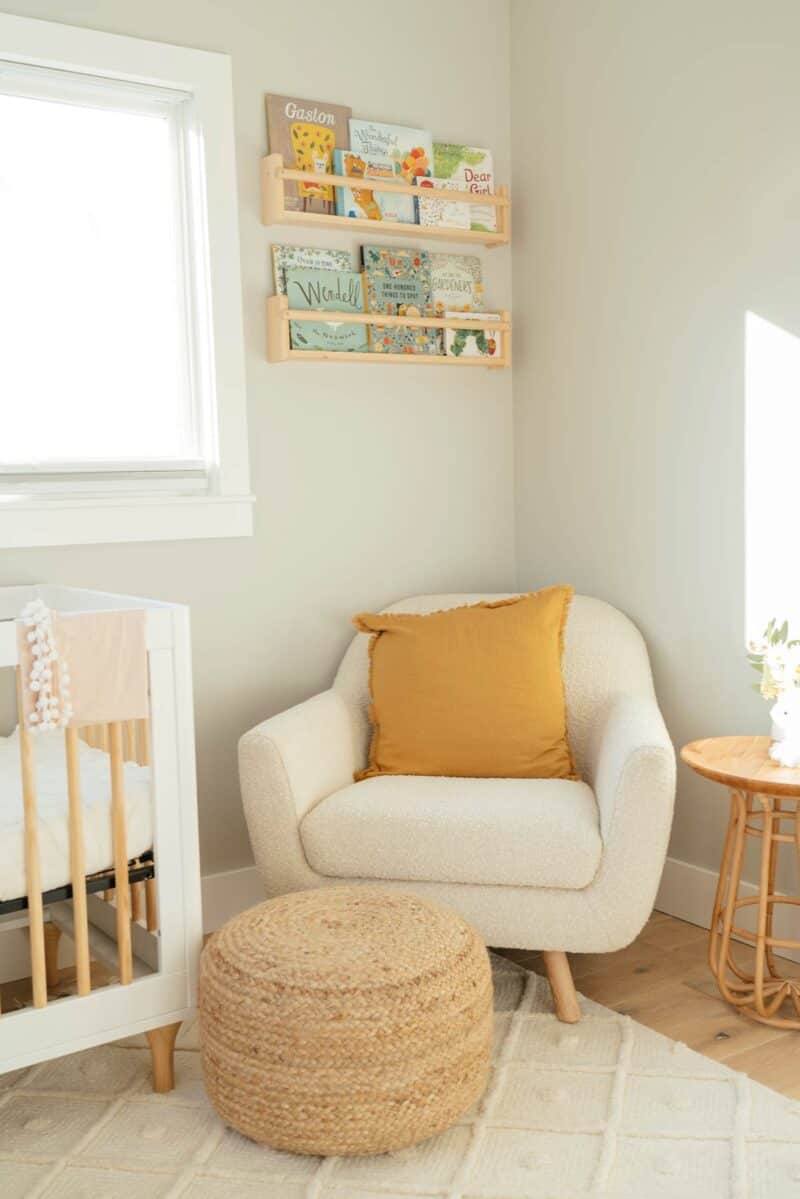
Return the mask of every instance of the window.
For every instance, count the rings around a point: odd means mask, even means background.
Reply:
[[[17,545],[248,534],[251,529],[246,443],[243,352],[230,72],[226,57],[0,15],[0,544]]]

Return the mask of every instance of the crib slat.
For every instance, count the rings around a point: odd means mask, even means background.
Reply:
[[[73,908],[77,985],[78,995],[88,995],[91,990],[90,963],[84,842],[79,757],[79,742],[77,729],[70,727],[65,730],[65,743],[69,808],[69,827],[70,861],[73,896]]]
[[[124,757],[126,761],[134,762],[137,761],[136,748],[136,719],[126,720],[124,726]]]
[[[143,718],[138,721],[139,727],[139,754],[138,761],[140,765],[147,766],[150,764],[149,722],[148,718]]]
[[[156,895],[156,883],[154,878],[145,880],[146,927],[149,932],[156,932],[158,927],[157,918]]]
[[[116,721],[109,724],[112,801],[112,828],[116,890],[116,919],[120,982],[127,985],[132,979],[132,954],[130,920],[131,916],[130,888],[129,884],[123,766],[123,743],[121,722]]]
[[[35,769],[35,758],[32,737],[25,727],[23,707],[23,684],[21,668],[16,667],[20,753],[24,817],[24,840],[26,887],[28,899],[29,930],[34,1007],[40,1008],[46,1006],[47,996],[43,909],[41,885]]]
[[[136,922],[140,921],[143,913],[143,882],[134,882],[131,887],[131,895],[132,919]]]

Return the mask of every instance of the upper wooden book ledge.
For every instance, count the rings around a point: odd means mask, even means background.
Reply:
[[[407,184],[313,172],[285,168],[281,154],[272,154],[262,158],[262,220],[265,225],[282,224],[345,230],[381,235],[464,242],[483,245],[488,248],[508,244],[510,237],[510,202],[507,185],[498,185],[494,194],[488,195],[432,187],[423,189]],[[457,229],[440,226],[429,226],[393,221],[378,221],[319,212],[297,211],[286,207],[285,181],[312,183],[321,186],[363,187],[375,192],[387,192],[429,200],[438,199],[448,203],[476,204],[497,209],[497,232]]]

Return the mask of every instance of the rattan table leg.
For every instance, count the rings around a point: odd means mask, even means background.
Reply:
[[[778,848],[781,842],[794,843],[800,860],[800,834],[797,805],[792,811],[780,801],[766,795],[752,795],[732,789],[730,818],[722,858],[709,939],[709,964],[723,998],[751,1019],[779,1028],[800,1029],[800,980],[782,978],[774,954],[775,945],[800,950],[800,941],[776,938],[772,930],[776,903],[799,905],[798,897],[776,895],[775,884]],[[758,893],[755,898],[738,898],[747,836],[761,841]],[[752,974],[742,969],[735,960],[732,947],[734,937],[753,945],[754,965]],[[736,923],[736,912],[753,908],[756,913],[756,932],[752,933]],[[786,1000],[790,1000],[797,1018],[779,1015]],[[795,826],[790,837],[782,832],[783,823],[792,820]]]
[[[768,914],[770,907],[770,897],[769,884],[773,823],[771,802],[767,796],[758,796],[763,815],[761,831],[761,851],[757,919],[757,935],[755,949],[754,982],[753,999],[756,1011],[763,1019],[768,1015],[765,1002],[764,987],[764,972]]]
[[[710,964],[723,997],[733,1004],[737,1004],[737,997],[729,984],[727,971],[731,963],[731,935],[744,851],[747,808],[745,796],[740,791],[731,790],[731,824],[732,838],[724,907],[720,913],[722,924],[716,961]]]

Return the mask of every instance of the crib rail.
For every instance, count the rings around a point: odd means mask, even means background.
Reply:
[[[150,736],[147,718],[64,729],[68,801],[72,921],[76,962],[77,995],[84,996],[91,992],[91,964],[79,751],[79,740],[108,753],[110,764],[114,899],[116,911],[116,936],[119,982],[125,986],[133,980],[131,920],[140,920],[145,908],[149,931],[156,928],[155,878],[129,873],[124,782],[124,762],[150,765]],[[33,1006],[39,1008],[46,1006],[48,977],[43,895],[41,885],[34,739],[24,726],[21,671],[17,667],[17,685],[20,753],[23,797],[25,870],[30,942]],[[152,876],[152,865],[145,871]]]

